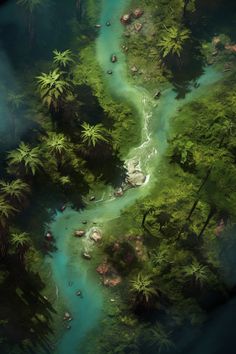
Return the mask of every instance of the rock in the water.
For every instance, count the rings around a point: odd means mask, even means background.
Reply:
[[[115,194],[116,197],[120,197],[123,196],[124,193],[122,188],[121,187],[117,189],[114,194]]]
[[[95,242],[97,242],[101,240],[102,238],[101,232],[98,230],[93,230],[90,235],[90,239],[94,241]]]
[[[49,231],[48,231],[45,236],[45,239],[48,241],[52,241],[53,239],[52,233]]]
[[[69,312],[65,312],[64,315],[63,320],[66,321],[71,321],[72,319],[71,314]]]
[[[142,172],[138,172],[138,171],[133,173],[128,176],[127,180],[130,185],[134,187],[140,186],[145,182],[146,178],[146,177]]]
[[[107,70],[107,74],[111,75],[113,73],[112,70]]]
[[[117,56],[113,54],[111,57],[111,62],[114,63],[117,61]]]
[[[111,26],[111,25],[110,21],[107,21],[106,24],[107,27]]]
[[[141,17],[143,15],[144,11],[139,8],[136,8],[133,12],[132,14],[135,19],[136,17],[136,19]]]
[[[81,237],[85,235],[85,231],[83,230],[77,230],[74,232],[74,236],[77,237]]]
[[[131,15],[129,14],[124,14],[120,19],[121,23],[125,24],[129,24],[131,20]]]
[[[145,182],[146,178],[146,177],[142,171],[141,170],[139,165],[139,161],[134,160],[130,160],[127,164],[127,175],[126,182],[132,187],[136,187],[140,186]]]
[[[135,23],[134,26],[135,30],[138,32],[142,29],[143,25],[140,23]]]
[[[95,196],[91,196],[89,200],[92,201],[96,200],[95,199]]]
[[[95,27],[96,28],[101,28],[101,25],[100,24],[96,24]]]
[[[86,252],[83,252],[82,257],[83,255],[83,258],[87,259],[85,260],[90,260],[92,258],[90,254]]]

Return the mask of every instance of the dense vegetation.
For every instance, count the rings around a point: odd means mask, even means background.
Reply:
[[[198,19],[204,10],[201,1],[186,0],[156,1],[133,1],[133,6],[143,6],[147,29],[139,34],[138,40],[128,26],[124,38],[124,47],[128,47],[127,58],[129,68],[136,64],[141,71],[141,75],[132,74],[129,79],[144,83],[151,90],[173,83],[179,95],[187,92],[190,81],[197,79],[205,63],[213,60],[221,67],[227,62],[232,73],[203,97],[181,108],[172,123],[168,149],[161,162],[162,175],[149,196],[121,214],[124,222],[113,222],[107,229],[107,237],[103,244],[103,250],[109,261],[122,276],[123,282],[113,293],[120,301],[119,306],[108,308],[109,321],[104,320],[102,336],[97,336],[97,353],[118,353],[169,352],[178,349],[183,328],[197,326],[206,320],[208,313],[232,295],[235,277],[232,252],[235,246],[234,234],[236,215],[236,166],[235,115],[236,107],[234,63],[234,54],[225,51],[225,44],[230,43],[230,33],[225,33],[216,49],[214,43],[200,32]],[[103,76],[94,58],[94,42],[96,32],[87,28],[95,23],[98,8],[90,0],[82,12],[70,2],[70,43],[60,48],[48,48],[47,55],[34,59],[34,54],[42,44],[37,37],[37,26],[45,4],[43,0],[18,0],[14,5],[27,23],[24,29],[24,55],[33,58],[16,64],[16,71],[22,85],[10,85],[6,80],[1,83],[6,109],[6,128],[1,134],[0,219],[0,347],[3,353],[25,352],[38,345],[49,349],[48,336],[52,335],[53,306],[43,294],[46,270],[43,264],[43,255],[54,251],[54,244],[45,240],[44,224],[50,220],[49,209],[57,209],[69,202],[76,208],[84,207],[82,199],[96,183],[118,185],[125,174],[122,160],[132,146],[139,142],[138,125],[135,114],[128,104],[114,100],[103,83]],[[217,59],[210,56],[217,48]]]

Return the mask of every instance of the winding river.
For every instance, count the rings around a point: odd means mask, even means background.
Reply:
[[[142,137],[141,146],[132,148],[126,159],[137,161],[147,177],[146,182],[142,187],[128,190],[121,198],[114,198],[110,196],[111,188],[107,187],[100,202],[89,203],[85,210],[79,212],[68,208],[62,213],[58,212],[50,227],[56,239],[57,250],[52,257],[45,260],[50,264],[54,281],[56,285],[57,295],[66,305],[66,310],[70,312],[73,318],[70,323],[71,328],[65,330],[61,338],[56,344],[55,354],[76,354],[84,352],[78,348],[86,334],[98,324],[105,308],[102,288],[93,268],[91,269],[90,263],[81,257],[81,244],[88,248],[92,247],[87,238],[79,240],[71,236],[74,230],[86,226],[82,224],[83,220],[87,221],[86,229],[90,229],[95,224],[102,227],[107,221],[120,216],[121,210],[133,204],[138,199],[148,194],[159,175],[158,163],[167,146],[167,136],[170,118],[174,116],[180,106],[201,95],[207,90],[209,86],[220,79],[222,75],[211,67],[207,68],[202,76],[198,79],[199,88],[194,89],[181,101],[175,99],[176,93],[171,89],[167,89],[162,95],[157,107],[150,93],[141,87],[134,86],[127,78],[127,68],[125,56],[121,49],[123,27],[119,20],[129,4],[129,0],[103,0],[100,21],[102,26],[96,44],[96,58],[104,72],[104,84],[108,86],[113,95],[129,102],[138,113],[136,118],[141,120],[142,128]],[[112,53],[117,54],[118,62],[113,64],[109,61]],[[82,290],[83,298],[77,297],[75,294],[78,289]],[[114,70],[112,75],[106,75],[108,69]],[[110,27],[104,26],[108,19],[111,23]]]

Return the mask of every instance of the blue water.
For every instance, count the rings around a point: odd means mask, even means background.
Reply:
[[[70,330],[66,330],[56,345],[56,354],[73,354],[82,352],[79,346],[86,334],[98,324],[103,312],[103,296],[101,286],[95,274],[95,269],[91,269],[90,263],[81,257],[82,249],[87,247],[92,254],[96,248],[92,246],[88,239],[77,239],[72,236],[74,229],[86,228],[81,221],[87,220],[86,230],[90,229],[95,224],[102,229],[107,221],[119,217],[122,210],[131,205],[138,199],[148,194],[158,176],[156,170],[159,159],[166,149],[170,118],[174,116],[180,106],[201,95],[207,90],[210,85],[220,79],[221,75],[212,68],[208,68],[199,80],[200,85],[199,89],[194,89],[181,101],[175,99],[176,93],[171,89],[164,91],[157,107],[147,90],[134,86],[128,79],[125,55],[120,51],[122,40],[123,26],[118,20],[130,2],[126,0],[103,0],[100,21],[102,27],[96,43],[96,57],[104,73],[104,84],[108,86],[112,94],[129,102],[137,110],[137,119],[140,119],[142,128],[142,140],[139,147],[134,147],[129,153],[126,159],[138,159],[145,173],[150,177],[145,185],[139,188],[127,191],[122,198],[114,198],[110,196],[111,187],[107,187],[100,196],[102,200],[98,202],[89,203],[86,209],[80,212],[68,209],[62,213],[58,213],[51,225],[51,229],[56,240],[58,251],[54,253],[52,258],[46,258],[51,265],[53,278],[58,289],[58,298],[65,303],[66,310],[70,312],[73,318]],[[110,61],[111,54],[116,54],[119,61],[113,65]],[[77,297],[75,293],[78,289],[82,289],[83,299]],[[104,25],[108,19],[111,23],[111,28]],[[105,71],[113,69],[113,74],[109,76]]]

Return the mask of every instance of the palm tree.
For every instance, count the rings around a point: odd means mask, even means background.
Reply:
[[[29,185],[22,180],[21,179],[17,179],[10,182],[5,182],[7,181],[0,180],[0,190],[3,195],[11,199],[15,199],[19,202],[23,200],[25,196],[26,193],[29,193],[30,189]]]
[[[158,45],[161,49],[163,57],[165,57],[170,54],[179,56],[180,57],[183,47],[184,44],[189,37],[191,32],[187,29],[182,29],[177,27],[173,26],[167,29],[167,28]]]
[[[184,276],[188,278],[193,279],[193,281],[201,286],[207,281],[208,277],[207,266],[204,266],[199,263],[195,260],[194,260],[191,265],[186,266],[183,271],[184,272]]]
[[[53,62],[61,67],[66,68],[70,63],[74,62],[72,58],[72,54],[71,50],[67,49],[67,50],[61,52],[56,50],[53,51],[54,55]]]
[[[17,0],[17,4],[20,5],[25,8],[26,11],[28,16],[28,29],[30,38],[30,42],[32,42],[34,36],[34,32],[33,15],[36,9],[40,7],[44,2],[45,4],[45,0]]]
[[[17,114],[22,107],[24,103],[24,97],[22,94],[18,94],[13,92],[9,92],[7,96],[7,101],[10,113],[10,121],[12,132],[12,136],[14,140],[16,137],[16,128],[15,123],[17,115]]]
[[[25,169],[27,174],[28,173],[32,173],[34,175],[39,168],[43,166],[43,164],[40,158],[40,151],[39,147],[36,147],[32,148],[27,144],[23,142],[21,142],[18,148],[8,153],[8,163],[10,166],[14,165],[18,166],[19,165]]]
[[[167,332],[166,328],[162,325],[160,324],[156,324],[151,330],[151,336],[150,340],[151,344],[157,346],[158,348],[158,353],[164,352],[168,351],[174,347],[174,344],[170,338],[171,332]]]
[[[28,249],[30,245],[30,235],[25,232],[21,232],[23,233],[13,233],[11,236],[11,240],[10,240],[12,245],[15,249],[18,255],[21,262],[24,263],[24,258],[25,254]]]
[[[108,139],[103,136],[104,133],[106,133],[106,131],[104,127],[100,123],[96,125],[93,126],[88,123],[84,122],[82,125],[82,130],[81,135],[83,143],[87,144],[89,148],[90,146],[95,147],[97,143],[102,141],[104,142],[108,142]]]
[[[157,295],[158,294],[156,290],[154,289],[153,285],[153,281],[150,275],[145,275],[141,273],[139,273],[136,278],[136,279],[130,281],[131,286],[130,291],[135,295],[137,303],[141,303],[148,304],[150,300],[152,297]]]
[[[60,133],[58,134],[54,132],[50,132],[46,138],[43,138],[44,144],[45,147],[48,152],[55,157],[57,161],[57,165],[58,169],[60,168],[62,161],[62,156],[71,151],[71,145],[68,139],[64,134]]]
[[[5,255],[7,248],[8,244],[7,233],[8,226],[7,228],[7,222],[14,214],[14,213],[18,211],[9,203],[5,199],[3,196],[0,196],[0,252],[2,256]]]
[[[49,72],[48,74],[44,73],[37,77],[40,93],[43,103],[44,104],[50,109],[54,109],[56,111],[59,109],[60,105],[60,101],[62,101],[65,95],[70,93],[70,84],[63,79],[62,78],[62,74],[63,74],[58,68],[54,70]]]

